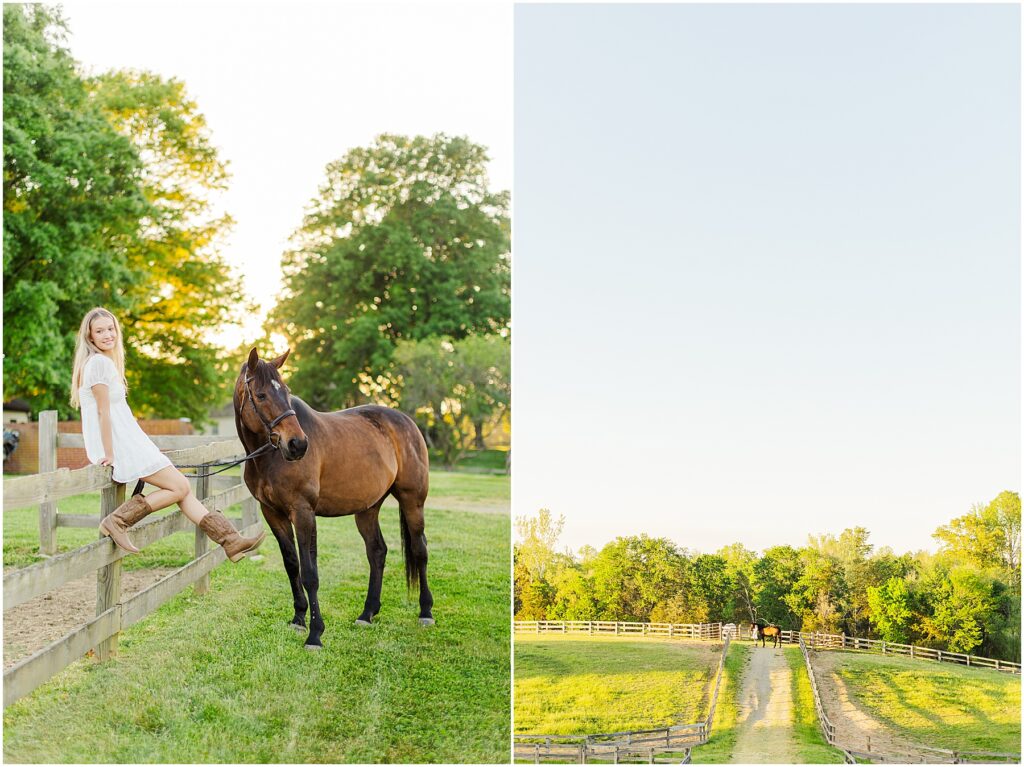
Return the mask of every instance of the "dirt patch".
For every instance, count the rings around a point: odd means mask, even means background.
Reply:
[[[793,728],[792,673],[782,648],[755,648],[743,673],[737,726],[738,730],[736,743],[730,762],[735,763],[794,763],[795,755],[792,747],[794,736]]]
[[[829,719],[835,725],[837,742],[840,746],[856,751],[875,751],[893,754],[920,754],[923,760],[925,755],[918,744],[896,735],[883,724],[874,718],[850,696],[847,687],[836,671],[843,662],[842,652],[817,652],[811,651],[810,658],[814,669],[822,704]],[[899,761],[893,758],[886,761]]]
[[[7,611],[3,615],[4,669],[9,668],[19,661],[57,640],[95,617],[96,591],[96,574],[89,574]],[[127,598],[145,589],[175,570],[175,567],[122,571],[122,596]]]

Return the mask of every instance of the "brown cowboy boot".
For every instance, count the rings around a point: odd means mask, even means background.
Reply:
[[[141,493],[134,495],[102,520],[99,527],[100,531],[111,538],[121,548],[132,553],[138,553],[139,549],[134,546],[127,535],[127,530],[154,511]]]
[[[209,513],[200,520],[199,526],[208,537],[223,547],[228,557],[232,562],[236,562],[243,558],[245,554],[255,550],[261,544],[265,537],[265,532],[261,530],[257,538],[244,538],[235,529],[232,524],[220,511],[214,510]]]

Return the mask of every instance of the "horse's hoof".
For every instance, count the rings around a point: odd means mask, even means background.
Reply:
[[[321,645],[317,645],[305,644],[304,646],[307,651],[319,651],[323,649]]]
[[[305,633],[308,629],[300,624],[292,623],[287,624],[295,631],[298,633]]]
[[[431,626],[435,625],[435,619],[422,617],[419,620],[419,624],[423,626]]]
[[[370,626],[373,624],[369,621],[367,621],[360,619],[358,619],[353,623],[357,626]]]

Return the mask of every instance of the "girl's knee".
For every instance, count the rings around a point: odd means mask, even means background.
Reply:
[[[187,479],[182,478],[182,482],[176,484],[173,492],[176,494],[176,499],[179,503],[187,499],[192,493],[192,489],[190,484]]]

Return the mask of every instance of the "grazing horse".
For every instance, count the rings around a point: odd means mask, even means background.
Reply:
[[[318,603],[317,538],[316,518],[355,515],[356,526],[364,540],[370,571],[368,593],[356,624],[369,625],[381,608],[380,598],[387,548],[377,517],[387,494],[396,497],[400,507],[400,522],[407,586],[419,590],[419,623],[432,626],[432,596],[427,583],[427,544],[424,532],[424,504],[428,491],[428,456],[424,439],[413,420],[399,411],[371,404],[328,413],[317,412],[291,393],[278,374],[290,351],[271,361],[261,360],[253,347],[236,380],[233,399],[237,433],[248,454],[265,445],[266,451],[245,463],[244,480],[280,546],[293,597],[294,615],[290,623],[298,631],[306,630],[306,610],[311,615],[306,649],[320,649],[324,624]]]
[[[766,636],[772,638],[773,642],[773,648],[778,647],[781,643],[781,629],[777,626],[773,624],[766,624],[758,621],[755,625],[757,635],[754,640],[760,639],[764,648]]]

